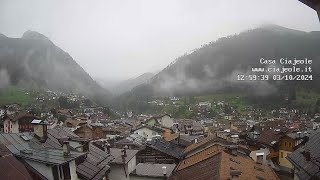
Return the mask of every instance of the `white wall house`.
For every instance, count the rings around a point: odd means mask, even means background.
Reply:
[[[29,165],[42,175],[47,178],[53,180],[55,176],[59,178],[59,180],[61,180],[65,179],[63,170],[63,166],[59,166],[47,165],[44,163],[29,160],[25,160]],[[76,165],[75,160],[68,162],[71,180],[78,180],[78,177],[76,171]],[[53,167],[57,169],[56,175],[54,175]]]
[[[270,153],[269,149],[267,148],[260,148],[259,150],[253,151],[251,152],[249,156],[256,162],[262,164],[266,165],[268,164],[267,155],[271,154]]]
[[[158,120],[162,127],[169,128],[171,129],[173,125],[174,122],[172,118],[168,115],[165,115],[163,116]]]
[[[134,131],[134,133],[139,135],[145,138],[153,138],[157,136],[158,135],[163,135],[159,133],[159,132],[148,126],[143,126]]]
[[[5,118],[4,125],[4,132],[7,133],[19,133],[19,125],[18,121],[11,121],[8,117],[6,120]]]

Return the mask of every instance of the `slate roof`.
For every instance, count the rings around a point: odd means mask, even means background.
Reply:
[[[97,180],[102,178],[110,168],[109,163],[114,160],[114,157],[100,149],[92,144],[90,144],[89,147],[89,152],[85,161],[79,165],[77,167],[77,172],[81,178],[86,179],[90,179]]]
[[[320,157],[320,150],[319,152],[320,146],[320,131],[317,131],[311,135],[308,141],[305,145],[304,148],[302,147],[299,148],[287,156],[287,158],[295,167],[299,169],[299,171],[296,171],[296,175],[301,179],[308,180],[313,178],[314,179],[320,179],[320,169],[319,171],[320,163],[319,161]],[[303,152],[309,152],[310,154],[311,160],[307,161],[306,157],[304,156]]]
[[[171,141],[170,142],[175,144],[179,146],[184,148],[192,144],[191,142],[185,140],[180,137],[180,139],[178,138]]]
[[[0,171],[1,179],[4,180],[14,180],[12,179],[19,180],[32,180],[32,178],[28,172],[25,166],[13,156],[9,150],[2,144],[0,142]]]
[[[152,177],[163,177],[163,171],[162,167],[166,166],[166,176],[170,176],[176,165],[174,164],[154,164],[144,163],[140,163],[136,165],[136,167],[135,171],[131,174],[139,176]]]
[[[87,155],[87,157],[84,162],[83,162],[77,166],[77,172],[79,176],[83,179],[101,179],[104,175],[110,168],[109,164],[114,158],[114,157],[90,143],[89,146],[89,151]],[[48,138],[44,144],[42,145],[51,147],[50,146],[61,149],[61,142],[65,139],[69,139],[70,137],[72,141],[87,141],[87,139],[85,138],[81,138],[75,134],[67,128],[63,127],[59,127],[52,129],[48,130]]]
[[[48,139],[41,145],[48,148],[61,149],[62,149],[61,144],[64,141],[69,140],[69,138],[70,138],[75,141],[86,140],[85,138],[81,138],[65,127],[56,127],[52,129],[48,129],[47,132]]]
[[[117,145],[132,145],[138,147],[143,147],[143,144],[140,142],[135,140],[134,138],[130,137],[125,137],[127,138],[120,139],[120,140],[115,142],[114,144]]]
[[[124,153],[120,152],[124,149],[114,148],[110,148],[110,154],[114,157],[114,161],[113,159],[112,163],[119,164],[123,164],[122,155]],[[138,150],[126,149],[127,158],[126,156],[125,159],[125,164],[127,164],[138,152]]]
[[[4,134],[0,134],[0,142],[2,142],[12,149],[15,155],[27,159],[31,159],[35,160],[49,164],[54,164],[66,162],[76,158],[75,155],[83,155],[87,154],[87,158],[82,163],[77,166],[77,172],[79,176],[83,179],[101,179],[110,168],[109,163],[115,158],[109,154],[90,144],[88,153],[86,153],[71,151],[71,156],[68,158],[63,157],[62,150],[61,142],[71,139],[74,141],[86,141],[86,138],[81,138],[66,128],[59,127],[52,129],[47,131],[48,135],[48,139],[43,143],[39,143],[37,139],[33,138],[33,133]],[[15,148],[20,148],[29,149],[33,148],[32,152],[33,152],[32,156],[26,151],[28,153],[21,153]],[[24,135],[28,141],[23,140],[19,135]]]
[[[65,157],[62,150],[46,148],[37,143],[37,142],[31,133],[1,133],[0,136],[0,142],[4,144],[10,151],[14,156],[22,158],[47,164],[58,165],[64,164],[76,159],[86,154],[86,153],[71,151],[69,156]]]
[[[146,146],[147,146],[154,149],[169,155],[175,158],[180,159],[181,159],[183,150],[184,149],[175,144],[164,140],[165,139],[160,138],[158,139],[154,139],[151,141],[147,141]]]

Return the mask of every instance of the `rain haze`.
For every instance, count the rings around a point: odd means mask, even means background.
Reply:
[[[165,67],[176,58],[183,54],[221,37],[234,34],[266,24],[274,24],[298,30],[309,31],[320,30],[319,21],[315,11],[296,0],[273,0],[269,1],[255,0],[233,1],[203,0],[199,1],[183,0],[163,0],[159,1],[141,0],[98,0],[94,1],[66,0],[30,0],[26,1],[20,0],[0,0],[0,33],[10,37],[21,37],[25,31],[32,30],[44,34],[58,46],[71,55],[92,77],[119,80],[123,80],[135,77],[147,72],[156,72]]]

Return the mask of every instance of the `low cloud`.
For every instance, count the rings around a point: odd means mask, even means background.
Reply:
[[[10,77],[7,71],[8,70],[2,69],[0,69],[0,89],[3,89],[9,86],[10,86]]]

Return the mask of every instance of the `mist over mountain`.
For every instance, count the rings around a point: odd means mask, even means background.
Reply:
[[[117,95],[119,95],[127,92],[132,90],[133,88],[142,84],[148,83],[155,74],[150,72],[147,72],[137,77],[128,79],[123,81],[119,80],[102,78],[96,78],[96,81],[103,87],[109,90],[112,94]]]
[[[131,89],[139,85],[146,83],[148,83],[150,80],[154,75],[155,74],[151,73],[147,72],[149,73],[145,73],[135,78],[129,79],[125,81],[121,82],[121,83],[114,87],[112,92],[119,95],[120,94],[124,93],[128,91],[129,91],[133,90]]]
[[[141,96],[145,96],[184,95],[210,93],[221,91],[246,91],[259,96],[263,96],[275,93],[284,88],[289,89],[292,87],[300,86],[314,88],[320,90],[319,82],[320,58],[320,36],[319,32],[306,32],[294,30],[275,25],[266,25],[259,28],[240,33],[241,34],[221,38],[216,41],[210,43],[202,46],[191,53],[185,54],[178,58],[159,73],[153,77],[151,81],[142,85],[135,87],[131,93]],[[295,59],[293,58],[302,59],[307,58],[313,60],[312,67],[313,81],[275,81],[271,80],[267,81],[238,81],[237,74],[252,74],[251,67],[269,67],[270,65],[259,63],[260,58],[278,60],[281,58]],[[292,67],[291,64],[286,67]],[[272,77],[272,73],[268,74]]]
[[[15,85],[32,89],[48,89],[71,93],[76,93],[99,99],[104,98],[108,99],[110,97],[110,93],[97,84],[83,68],[79,66],[73,58],[66,52],[55,45],[45,36],[37,32],[31,31],[26,31],[21,38],[9,38],[3,35],[0,35],[0,72],[1,76],[0,81],[0,86],[3,87],[11,85]]]

